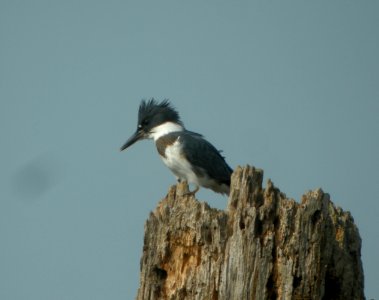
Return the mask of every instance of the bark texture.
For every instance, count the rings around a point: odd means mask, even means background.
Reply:
[[[268,180],[266,188],[262,188],[263,171],[249,166],[242,168],[237,168],[232,176],[231,191],[226,211],[210,208],[208,204],[197,201],[193,196],[183,195],[189,189],[185,182],[171,187],[167,195],[150,215],[145,225],[145,233],[141,269],[140,285],[137,300],[178,299],[240,300],[245,299],[364,299],[363,284],[363,273],[361,259],[361,240],[356,226],[350,213],[334,206],[328,195],[320,189],[309,192],[302,197],[301,204],[287,198]]]

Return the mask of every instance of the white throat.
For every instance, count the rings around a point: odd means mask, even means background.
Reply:
[[[149,138],[151,138],[155,141],[160,138],[160,137],[172,132],[174,132],[183,131],[184,129],[182,126],[176,123],[171,122],[167,122],[155,127],[151,130],[149,134]]]

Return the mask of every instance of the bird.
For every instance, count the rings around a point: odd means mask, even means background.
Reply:
[[[123,145],[119,151],[123,151],[138,141],[145,139],[153,139],[159,154],[164,163],[172,172],[175,176],[178,182],[186,181],[194,185],[195,189],[185,194],[195,195],[201,187],[210,189],[217,193],[229,195],[232,169],[226,162],[225,159],[217,149],[200,134],[187,130],[182,122],[178,112],[167,99],[159,102],[152,98],[149,100],[142,100],[138,110],[138,122],[136,131]]]

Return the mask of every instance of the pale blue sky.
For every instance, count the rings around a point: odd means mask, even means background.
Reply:
[[[187,128],[204,134],[225,156],[231,166],[250,164],[265,170],[265,179],[270,178],[287,195],[298,200],[307,190],[322,187],[337,205],[352,213],[363,240],[362,257],[365,271],[366,297],[378,299],[379,238],[377,216],[379,212],[379,137],[379,1],[204,1],[180,3],[176,1],[2,1],[0,5],[0,120],[1,151],[0,162],[0,299],[20,300],[81,299],[133,299],[138,286],[144,222],[175,180],[160,160],[152,141],[142,142],[120,154],[119,148],[135,130],[139,102],[143,98],[169,98],[179,111]],[[214,207],[225,208],[227,198],[202,189],[197,196]]]

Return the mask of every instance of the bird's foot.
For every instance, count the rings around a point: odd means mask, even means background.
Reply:
[[[192,191],[185,192],[180,196],[195,196],[195,194],[199,191],[200,187],[199,186],[195,186],[197,187]]]

